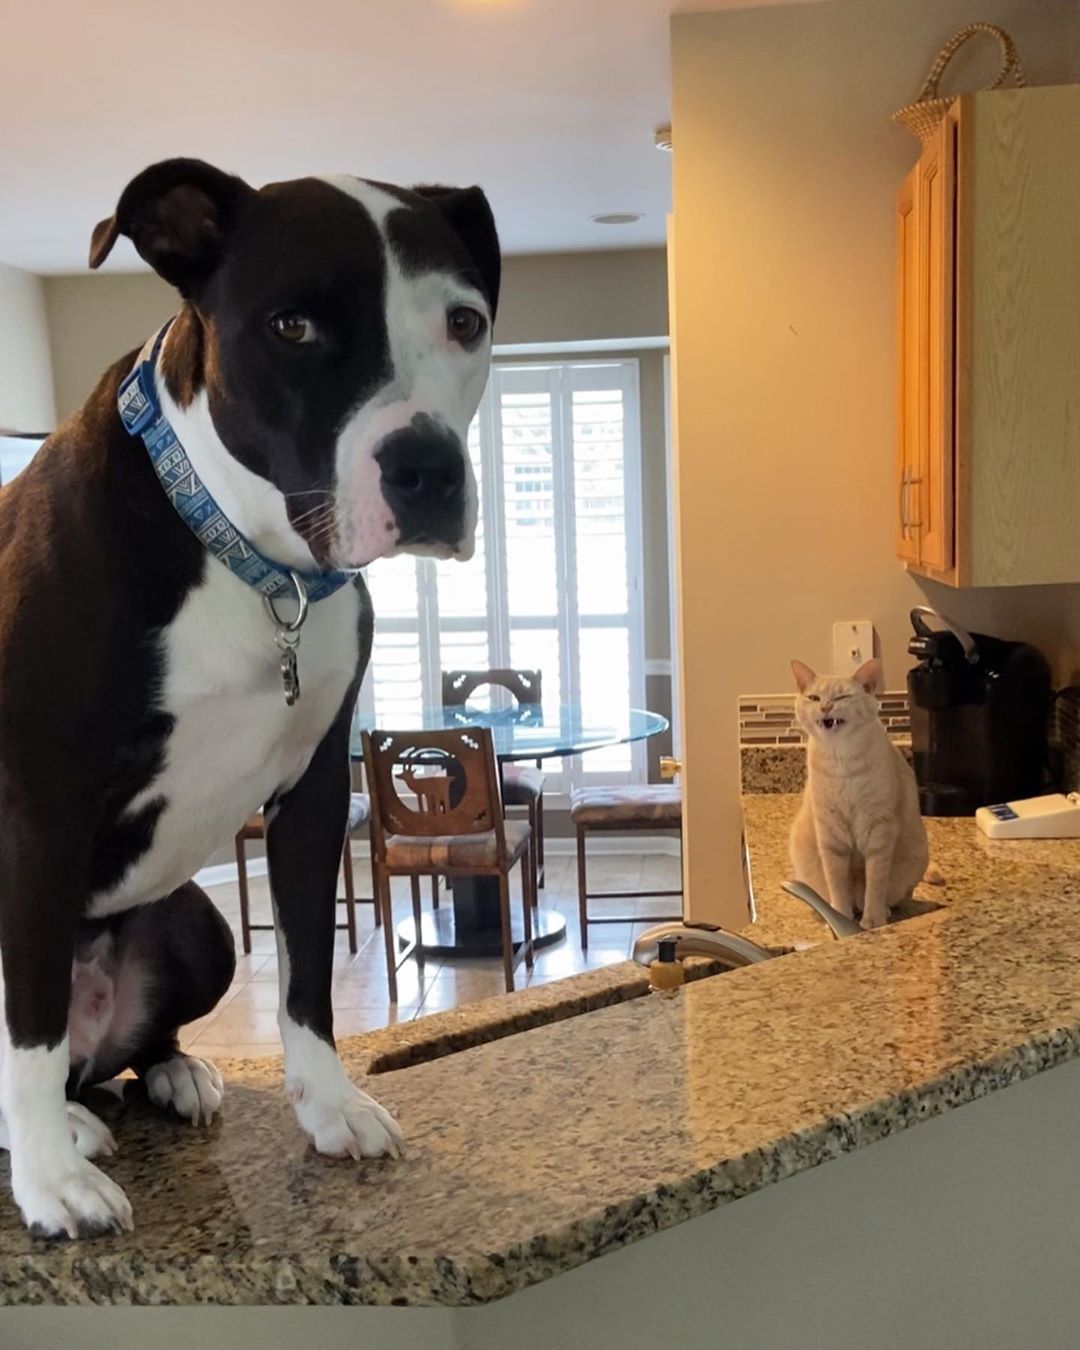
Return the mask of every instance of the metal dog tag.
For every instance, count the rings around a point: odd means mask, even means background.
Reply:
[[[264,604],[275,627],[275,642],[281,654],[280,669],[286,705],[292,707],[298,702],[301,692],[301,685],[298,662],[298,652],[302,628],[307,616],[309,603],[306,588],[295,572],[289,574],[295,587],[298,606],[297,615],[287,622],[278,613],[273,599],[264,596]]]
[[[282,645],[281,639],[287,635],[279,631],[276,636],[282,648],[280,667],[286,705],[291,707],[299,700],[301,689],[297,653],[298,643]]]

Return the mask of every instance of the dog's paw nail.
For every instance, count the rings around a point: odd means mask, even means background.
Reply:
[[[147,1092],[153,1102],[163,1109],[172,1108],[176,1113],[196,1126],[211,1124],[224,1096],[222,1078],[215,1066],[194,1056],[180,1054],[151,1067],[146,1074]]]
[[[20,1175],[12,1178],[15,1197],[32,1235],[48,1238],[66,1237],[72,1240],[112,1232],[133,1230],[133,1217],[130,1203],[121,1188],[91,1163],[73,1153],[74,1163],[61,1168],[56,1175]]]
[[[311,1138],[317,1151],[327,1156],[352,1158],[357,1161],[367,1157],[399,1156],[403,1137],[400,1127],[390,1114],[372,1098],[358,1089],[352,1087],[349,1093],[337,1101],[320,1102],[314,1094],[308,1094],[298,1109],[300,1122]]]
[[[70,1101],[67,1105],[68,1121],[74,1145],[78,1153],[84,1158],[91,1159],[100,1156],[113,1156],[118,1150],[117,1142],[109,1129],[99,1118],[80,1103]]]

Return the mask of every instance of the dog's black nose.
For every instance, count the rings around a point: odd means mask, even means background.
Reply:
[[[400,531],[401,542],[424,541],[454,545],[460,541],[464,526],[466,473],[464,452],[457,438],[419,417],[413,425],[390,434],[374,456],[380,467],[383,496],[393,512]]]

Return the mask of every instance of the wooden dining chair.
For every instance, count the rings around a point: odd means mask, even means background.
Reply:
[[[397,1001],[397,969],[413,952],[422,966],[420,879],[425,876],[498,878],[503,964],[507,992],[514,990],[514,971],[523,959],[530,970],[533,964],[532,909],[537,888],[529,822],[504,818],[499,792],[498,775],[490,730],[470,727],[452,730],[395,732],[379,730],[361,733],[371,803],[372,863],[376,894],[382,913],[391,1001]],[[391,903],[391,878],[409,876],[416,940],[399,957],[396,946]],[[524,940],[515,954],[511,925],[509,878],[512,868],[521,863]]]
[[[492,686],[509,690],[519,706],[538,707],[542,704],[542,671],[496,668],[479,671],[453,670],[442,672],[442,699],[444,707],[463,706],[477,689]],[[532,830],[538,888],[544,887],[544,775],[541,769],[541,761],[537,759],[535,767],[524,764],[508,763],[501,766],[502,799],[504,806],[524,808]]]
[[[674,785],[632,785],[584,787],[572,791],[570,816],[576,832],[580,938],[583,951],[588,947],[589,923],[625,923],[658,922],[682,917],[681,913],[590,915],[588,908],[588,899],[622,899],[643,897],[662,898],[682,896],[682,888],[592,892],[588,890],[586,854],[586,835],[593,831],[636,832],[670,831],[679,833],[681,851],[682,811],[681,787]]]
[[[375,925],[381,925],[382,917],[376,896],[356,896],[352,864],[351,843],[354,833],[370,820],[370,799],[368,793],[352,793],[350,797],[349,818],[341,858],[344,895],[338,898],[338,905],[345,905],[345,922],[336,924],[337,928],[347,931],[350,954],[358,951],[356,919],[356,903],[373,904]],[[274,931],[275,924],[251,922],[247,867],[246,844],[251,841],[265,838],[265,823],[263,813],[259,811],[247,821],[235,837],[235,848],[239,897],[242,947],[244,955],[251,954],[251,931]]]

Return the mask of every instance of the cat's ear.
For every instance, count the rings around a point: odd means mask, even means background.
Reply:
[[[810,667],[798,660],[792,660],[791,666],[799,691],[804,692],[817,678],[816,674]]]
[[[858,684],[869,694],[875,694],[880,686],[882,679],[882,670],[880,660],[876,658],[871,658],[858,668],[852,676],[853,681]]]

